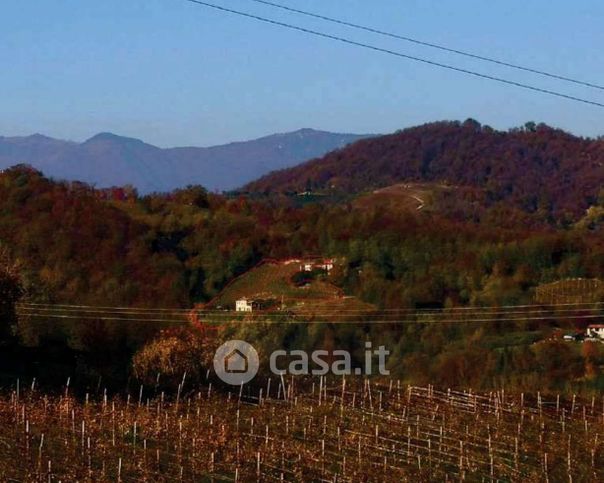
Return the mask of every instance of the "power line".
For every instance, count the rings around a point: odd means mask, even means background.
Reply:
[[[178,324],[183,324],[189,322],[184,319],[145,319],[102,315],[86,316],[62,314],[36,313],[28,313],[24,314],[17,314],[28,317],[59,319],[71,319],[81,321],[105,321],[128,322],[160,323],[171,324],[171,323]]]
[[[194,314],[199,318],[205,319],[202,323],[210,324],[238,322],[241,315],[246,318],[242,323],[291,323],[316,324],[323,323],[358,324],[441,323],[445,322],[456,323],[488,322],[492,323],[517,321],[565,319],[580,320],[604,318],[603,314],[593,314],[601,311],[601,303],[567,304],[553,304],[547,308],[536,305],[526,305],[508,306],[504,310],[500,307],[469,308],[457,308],[461,310],[444,310],[429,313],[416,311],[396,310],[340,310],[334,313],[321,309],[315,311],[295,310],[279,312],[257,312],[248,317],[250,314],[233,311],[203,311],[193,310],[186,312],[181,309],[129,309],[125,307],[99,307],[76,305],[31,304],[18,304],[17,311],[18,315],[27,317],[90,320],[105,320],[131,322],[185,323],[189,321],[189,315]]]
[[[451,53],[494,64],[547,77],[597,89],[604,90],[604,86],[581,80],[509,62],[445,46],[446,45],[437,44],[402,35],[389,32],[371,27],[366,26],[311,12],[264,0],[249,0],[253,2],[266,5],[294,13],[310,17],[356,29],[428,47]]]
[[[362,48],[383,53],[437,67],[476,77],[541,93],[581,103],[604,108],[604,104],[596,101],[577,97],[559,92],[531,85],[462,68],[411,55],[342,37],[279,21],[253,14],[225,7],[199,0],[182,0],[190,3],[232,14],[252,19],[269,24],[340,42]]]
[[[95,311],[100,310],[122,312],[147,312],[152,313],[157,312],[161,313],[163,312],[187,314],[196,309],[164,308],[151,308],[122,306],[102,306],[78,305],[44,303],[21,302],[16,304],[17,308],[51,308],[74,311]]]
[[[368,316],[399,316],[406,314],[425,317],[434,316],[462,316],[467,317],[479,315],[526,314],[555,311],[555,315],[583,312],[587,310],[604,310],[604,302],[579,302],[577,303],[512,305],[481,307],[476,306],[464,307],[456,307],[441,309],[380,309],[369,307],[365,309],[338,308],[335,314],[324,307],[317,309],[306,307],[294,307],[281,311],[263,311],[257,312],[265,316],[282,316],[288,313],[296,315],[315,315],[352,316],[356,314]],[[19,311],[49,311],[97,313],[111,313],[141,315],[155,315],[162,314],[186,316],[192,314],[203,316],[229,317],[234,314],[243,314],[232,310],[228,310],[161,308],[140,308],[123,306],[119,307],[37,303],[26,302],[16,304]]]
[[[445,311],[432,313],[410,312],[390,312],[378,310],[350,311],[339,310],[335,311],[320,310],[314,311],[309,310],[304,311],[295,309],[276,312],[260,311],[253,313],[265,318],[281,318],[285,316],[298,317],[328,317],[332,318],[361,317],[368,319],[381,317],[386,318],[406,317],[411,318],[439,318],[452,317],[470,319],[474,317],[483,317],[488,316],[496,320],[498,316],[519,315],[548,314],[549,317],[572,317],[584,315],[586,312],[598,309],[559,309],[551,313],[546,309],[493,311],[457,312],[449,312]],[[233,311],[209,312],[202,312],[192,311],[187,313],[175,312],[150,312],[113,310],[75,309],[67,309],[48,307],[39,307],[31,308],[21,307],[16,310],[20,313],[26,315],[30,313],[91,314],[99,314],[103,315],[112,314],[120,316],[147,316],[152,317],[165,316],[186,318],[193,314],[199,317],[203,317],[219,319],[231,318],[235,316],[249,315],[249,313]]]
[[[467,324],[474,323],[489,323],[539,321],[551,321],[552,317],[542,317],[516,317],[494,318],[472,319],[463,320],[455,319],[419,319],[415,320],[411,319],[400,319],[358,320],[290,320],[250,320],[244,321],[242,325],[254,324],[313,325],[320,324],[343,325],[368,325],[435,324],[454,323],[458,324],[463,323]],[[158,323],[173,323],[182,324],[188,322],[182,319],[146,319],[122,318],[115,316],[84,316],[61,314],[35,313],[22,314],[28,317],[45,318],[68,319],[83,321],[106,321]],[[575,320],[587,320],[602,319],[602,315],[579,315],[572,317]],[[219,322],[208,321],[210,322],[201,322],[205,325],[217,325]],[[224,324],[236,322],[232,321],[219,321]]]

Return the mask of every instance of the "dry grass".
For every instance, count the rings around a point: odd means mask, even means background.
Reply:
[[[359,198],[356,202],[356,206],[360,208],[376,208],[388,210],[396,210],[414,212],[429,211],[434,203],[434,199],[442,192],[452,190],[453,188],[437,184],[421,183],[401,183],[380,189]]]

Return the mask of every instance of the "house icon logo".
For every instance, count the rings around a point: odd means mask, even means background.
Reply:
[[[234,349],[231,353],[227,355],[224,361],[225,367],[224,369],[226,373],[239,374],[243,374],[248,371],[249,363],[247,356],[238,349]]]
[[[247,343],[239,340],[231,340],[219,347],[214,356],[213,363],[214,369],[218,377],[226,383],[232,385],[238,386],[249,382],[254,378],[258,371],[259,367],[259,359],[258,354],[254,347]]]

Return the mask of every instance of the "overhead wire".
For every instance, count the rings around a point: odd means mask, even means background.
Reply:
[[[568,308],[568,304],[560,304],[546,309],[538,306],[532,306],[528,309],[518,306],[505,310],[479,310],[471,312],[458,312],[452,313],[445,310],[436,313],[400,312],[383,312],[379,310],[366,310],[346,313],[322,311],[299,312],[294,309],[277,312],[256,312],[252,314],[234,311],[226,311],[206,313],[193,310],[188,312],[126,312],[123,307],[116,311],[86,306],[57,306],[36,304],[32,306],[18,306],[17,313],[22,316],[44,318],[91,320],[106,320],[132,322],[187,323],[191,314],[203,319],[203,323],[209,324],[238,322],[249,323],[339,323],[343,324],[406,323],[436,323],[440,322],[457,323],[488,322],[492,323],[518,321],[550,320],[564,318],[572,321],[604,318],[602,313],[585,313],[596,311],[601,312],[600,303],[588,303],[577,308]]]
[[[299,324],[309,324],[356,325],[393,324],[391,325],[408,324],[474,323],[492,323],[511,322],[534,321],[551,321],[553,317],[534,317],[529,316],[525,317],[490,318],[461,320],[457,319],[391,319],[365,320],[331,320],[327,319],[323,320],[312,319],[300,320],[277,320],[255,319],[242,321],[245,324],[290,324],[294,325]],[[102,316],[85,316],[38,313],[32,313],[30,314],[22,314],[30,317],[68,319],[97,321],[99,320],[133,322],[151,322],[174,323],[188,323],[188,320],[178,319],[143,319],[121,318]],[[573,320],[587,320],[602,319],[603,315],[580,315],[573,317]],[[209,320],[201,323],[213,325],[220,322]],[[233,319],[225,321],[219,321],[222,323],[235,323]]]
[[[344,309],[338,308],[338,312],[346,311],[351,312],[365,313],[369,311],[390,312],[435,313],[452,312],[456,311],[467,312],[494,311],[527,309],[532,310],[557,309],[575,307],[577,308],[573,310],[583,310],[604,307],[604,302],[574,302],[576,303],[532,304],[504,305],[492,306],[468,306],[432,309],[410,308],[380,309],[369,308],[365,309]],[[15,305],[21,308],[36,308],[40,307],[53,308],[59,308],[67,310],[99,310],[143,312],[160,312],[191,313],[193,310],[199,313],[218,314],[222,314],[230,311],[228,310],[197,308],[167,308],[120,306],[104,306],[42,303],[24,302],[20,302]],[[316,312],[316,309],[308,309],[297,307],[295,312]]]
[[[252,2],[269,6],[293,13],[322,20],[328,22],[371,33],[428,47],[482,61],[522,71],[547,77],[595,89],[604,90],[604,86],[597,84],[531,67],[526,66],[450,47],[444,45],[426,41],[404,35],[398,34],[375,28],[308,11],[295,8],[274,2],[265,0],[248,0]]]
[[[99,320],[105,321],[177,324],[189,323],[194,317],[203,324],[254,323],[327,324],[359,324],[442,323],[497,323],[523,321],[550,321],[562,318],[573,321],[602,319],[604,306],[603,302],[586,302],[551,304],[513,305],[484,307],[455,307],[448,309],[432,309],[425,311],[414,309],[339,309],[330,311],[323,307],[316,309],[304,307],[295,307],[278,311],[256,311],[251,314],[229,310],[222,310],[166,308],[148,308],[121,306],[116,307],[25,302],[17,303],[17,314],[25,317],[90,321]]]
[[[427,312],[409,309],[378,309],[374,308],[360,309],[345,309],[335,308],[331,311],[324,307],[319,309],[292,307],[279,310],[259,310],[255,312],[267,317],[282,317],[286,315],[305,316],[354,317],[352,316],[377,317],[462,317],[467,318],[479,316],[520,315],[528,315],[549,312],[553,312],[556,316],[565,315],[571,317],[575,314],[580,314],[586,311],[603,310],[601,303],[573,308],[564,305],[556,306],[542,306],[536,305],[525,308],[511,308],[503,309],[495,307],[470,309],[465,311],[449,309],[444,309]],[[199,309],[179,310],[173,310],[167,309],[157,312],[155,310],[135,309],[131,311],[123,308],[79,307],[78,308],[48,305],[44,306],[28,306],[18,305],[17,310],[22,313],[37,312],[92,314],[114,314],[122,316],[178,316],[187,317],[192,315],[221,318],[244,314],[246,313],[230,310],[221,310],[215,311]]]
[[[567,94],[549,89],[536,86],[459,67],[412,55],[339,36],[284,22],[218,5],[200,0],[181,0],[186,2],[220,11],[224,13],[228,13],[248,18],[265,23],[336,41],[366,49],[387,54],[444,69],[504,84],[569,100],[602,108],[604,108],[604,103]]]

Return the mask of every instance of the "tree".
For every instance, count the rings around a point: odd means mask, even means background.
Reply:
[[[582,346],[582,354],[585,361],[585,377],[588,379],[594,379],[598,376],[599,372],[598,365],[598,359],[599,353],[598,348],[595,343],[590,341],[586,341]]]
[[[6,343],[13,338],[14,328],[17,323],[17,319],[15,305],[23,293],[18,274],[18,266],[12,262],[7,249],[0,245],[0,343]]]
[[[205,346],[198,336],[190,330],[180,329],[160,333],[158,337],[140,349],[133,357],[132,365],[135,376],[141,381],[149,385],[156,383],[160,378],[164,385],[175,387],[181,382],[184,376],[198,383],[204,367]]]

